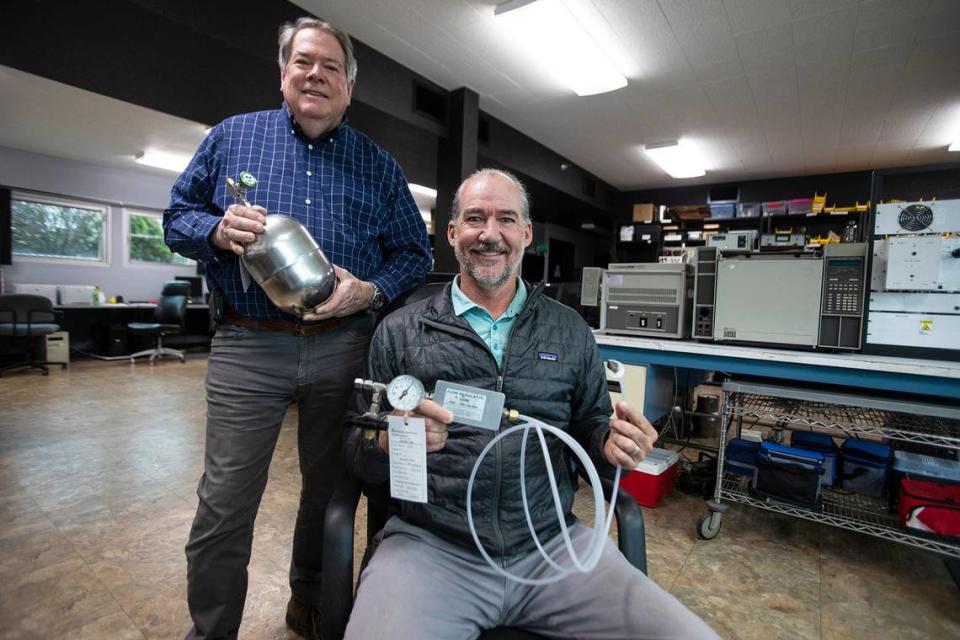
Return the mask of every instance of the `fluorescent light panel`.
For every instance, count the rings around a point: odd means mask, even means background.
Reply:
[[[148,149],[135,155],[136,162],[149,166],[166,170],[173,172],[180,173],[186,168],[192,156],[184,154]]]
[[[619,89],[627,85],[627,80],[560,0],[512,0],[496,6],[495,13],[498,21],[511,31],[516,43],[527,48],[540,65],[580,96],[594,95]]]
[[[702,156],[692,143],[682,140],[677,142],[671,142],[645,146],[644,149],[647,155],[672,177],[679,179],[703,176],[706,172]]]
[[[412,193],[416,195],[419,195],[431,198],[436,199],[437,195],[437,190],[417,184],[413,183],[409,183],[409,187]]]

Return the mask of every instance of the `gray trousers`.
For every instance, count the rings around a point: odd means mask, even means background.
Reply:
[[[499,626],[518,627],[549,638],[623,639],[672,638],[687,640],[719,638],[701,619],[629,563],[608,538],[598,565],[589,573],[574,572],[558,582],[542,586],[529,586],[510,581],[494,572],[474,549],[468,549],[439,538],[394,516],[384,528],[384,537],[361,577],[358,593],[344,638],[350,640],[417,638],[460,640],[477,638],[481,631]],[[544,578],[555,572],[536,552],[502,564],[511,574],[528,578]],[[570,563],[560,534],[543,545],[550,556],[565,566]],[[585,547],[593,530],[578,521],[570,532],[578,552]]]
[[[321,555],[324,513],[343,470],[342,439],[344,414],[352,392],[353,379],[360,375],[372,328],[372,317],[363,313],[320,335],[302,337],[227,324],[221,326],[213,338],[206,382],[207,400],[206,446],[203,475],[198,486],[199,504],[186,548],[189,608],[194,625],[186,637],[192,639],[236,638],[242,617],[255,519],[268,477],[268,470],[287,406],[296,401],[299,409],[298,445],[302,487],[294,537],[290,577],[292,592],[307,605],[320,602]]]

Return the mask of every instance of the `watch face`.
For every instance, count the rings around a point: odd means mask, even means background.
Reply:
[[[413,376],[409,375],[401,375],[396,377],[387,385],[386,390],[387,398],[393,408],[403,411],[413,411],[419,406],[424,396],[424,388],[421,382]]]

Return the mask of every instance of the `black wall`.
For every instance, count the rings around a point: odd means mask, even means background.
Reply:
[[[11,191],[6,188],[0,188],[0,265],[12,265],[12,223],[11,200]]]
[[[5,36],[0,42],[0,64],[90,91],[202,123],[212,124],[237,113],[276,108],[281,102],[276,46],[277,27],[304,14],[303,9],[282,0],[205,0],[201,2],[172,2],[161,0],[104,0],[95,4],[65,0],[14,0],[4,3]],[[436,187],[438,144],[447,134],[447,113],[425,113],[414,104],[417,85],[440,95],[441,106],[448,92],[354,39],[359,72],[348,117],[352,125],[368,134],[397,158],[410,181]],[[574,166],[567,174],[559,170],[563,158],[519,132],[485,114],[489,144],[480,151],[494,163],[532,177],[556,191],[536,201],[545,204],[542,218],[579,228],[581,205],[591,205],[594,215],[612,215],[614,190],[597,181],[595,198],[581,194],[582,171]]]

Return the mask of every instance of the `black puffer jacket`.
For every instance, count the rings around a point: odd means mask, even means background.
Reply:
[[[488,348],[464,319],[453,314],[450,288],[448,284],[441,293],[393,312],[379,326],[371,343],[368,377],[385,382],[402,373],[415,375],[431,391],[438,379],[504,392],[507,407],[567,431],[581,443],[603,476],[611,477],[614,471],[601,454],[612,410],[598,349],[589,328],[574,311],[542,295],[539,288],[532,288],[522,311],[515,320],[504,353],[502,372]],[[444,449],[428,455],[428,504],[402,502],[403,519],[465,546],[474,547],[465,512],[467,481],[480,451],[496,434],[491,431],[453,423]],[[510,556],[535,549],[523,512],[519,477],[520,433],[502,440],[485,456],[473,488],[473,516],[481,541],[492,556]],[[560,531],[538,438],[532,431],[528,436],[526,470],[528,500],[539,537],[543,542]],[[388,459],[375,442],[363,440],[356,431],[347,438],[347,454],[355,473],[367,482],[385,482],[388,478]],[[546,435],[565,517],[569,524],[576,485],[572,453],[557,438]],[[513,426],[503,419],[500,430]]]

